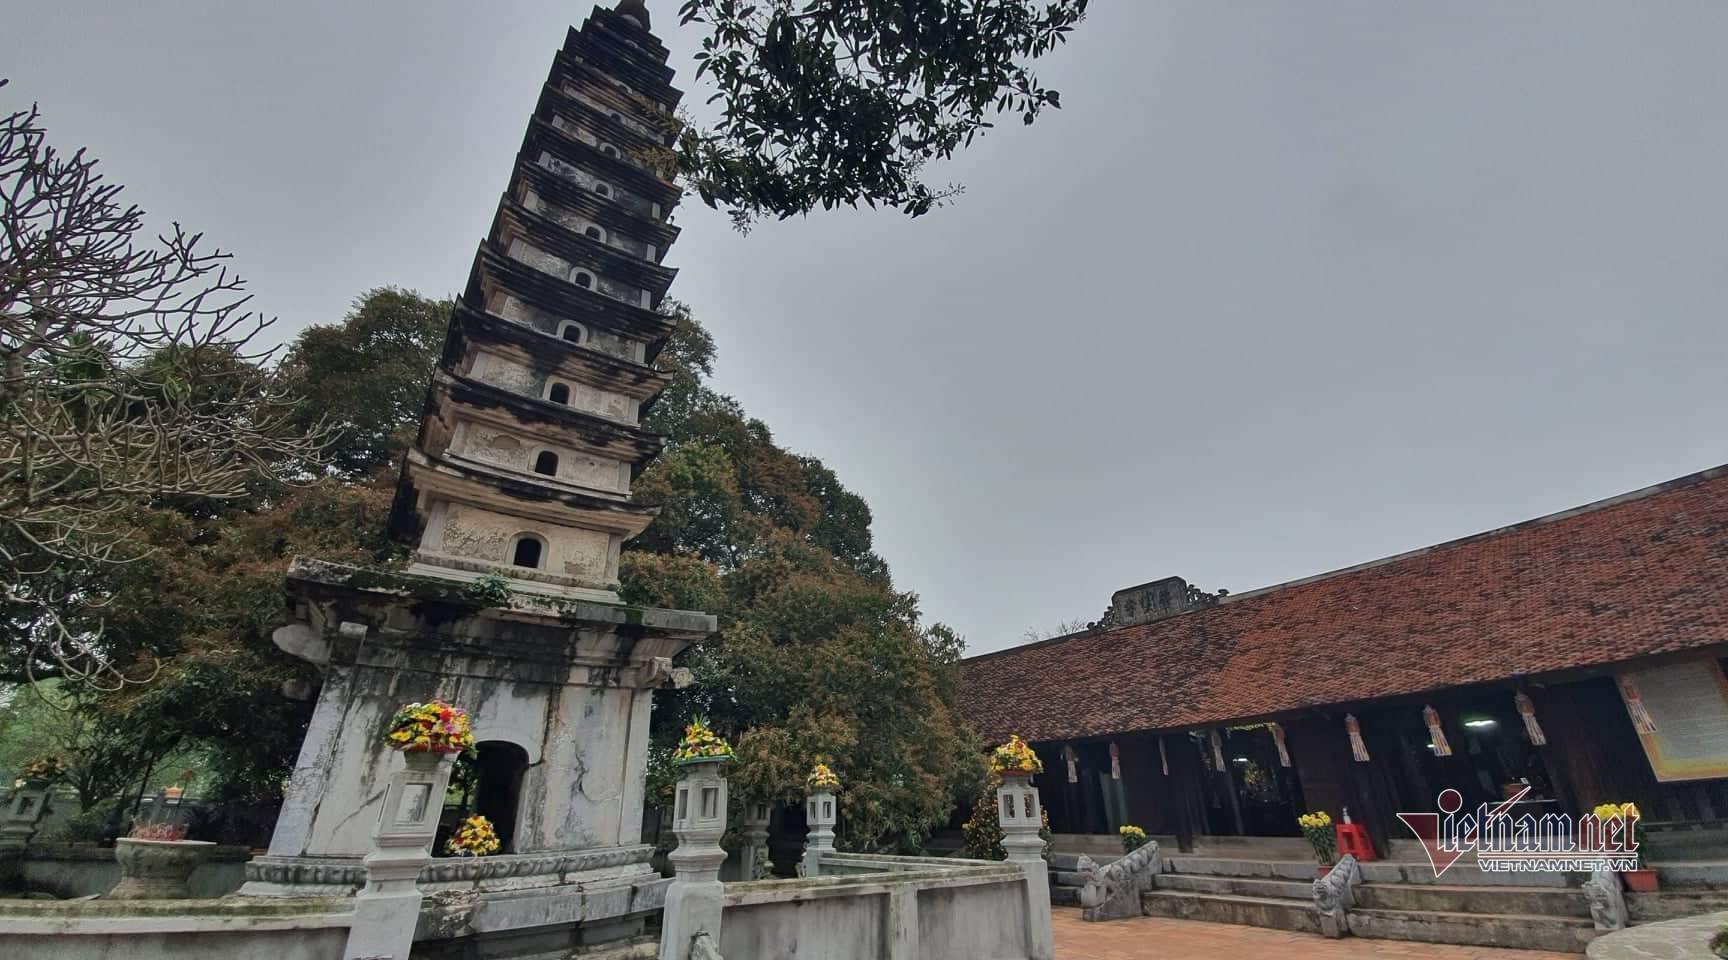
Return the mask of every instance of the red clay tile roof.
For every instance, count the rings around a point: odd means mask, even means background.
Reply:
[[[1307,707],[1418,693],[1432,689],[1592,666],[1728,643],[1728,465],[1573,510],[1322,576],[1233,597],[1223,603],[1147,624],[1059,638],[963,660],[962,711],[987,740],[998,741],[1013,733],[1037,742],[1142,730],[1171,729],[1262,717]]]

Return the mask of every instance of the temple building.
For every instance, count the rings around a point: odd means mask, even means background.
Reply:
[[[1433,811],[1442,788],[1458,789],[1468,808],[1528,791],[1516,812],[1577,814],[1602,801],[1638,802],[1654,842],[1664,830],[1697,828],[1728,817],[1728,684],[1721,661],[1728,645],[1728,467],[1718,467],[1578,508],[1305,579],[1221,598],[1204,595],[1175,577],[1118,592],[1104,626],[967,659],[961,688],[964,712],[988,742],[1018,734],[1035,745],[1047,769],[1038,779],[1055,834],[1110,834],[1130,822],[1187,850],[1210,838],[1295,836],[1302,811],[1350,812],[1384,854],[1389,840],[1410,837],[1395,813]]]
[[[664,172],[680,95],[641,0],[625,0],[615,8],[597,7],[557,53],[452,319],[415,447],[406,455],[391,523],[408,556],[397,569],[366,569],[301,558],[289,570],[291,622],[274,633],[277,645],[318,665],[323,675],[315,711],[267,854],[248,863],[245,893],[255,895],[344,894],[360,888],[389,776],[403,764],[381,739],[390,717],[403,703],[441,698],[470,712],[478,750],[459,805],[445,807],[445,829],[470,812],[490,818],[503,847],[486,858],[435,858],[418,877],[421,890],[462,894],[428,902],[421,935],[474,944],[524,937],[564,951],[633,934],[660,908],[668,881],[649,865],[652,848],[640,842],[653,691],[686,680],[671,658],[716,629],[709,614],[626,605],[617,593],[620,547],[652,522],[653,510],[631,503],[632,481],[663,445],[640,421],[668,379],[653,366],[675,323],[658,309],[675,272],[662,263],[678,231],[668,220],[680,193]]]

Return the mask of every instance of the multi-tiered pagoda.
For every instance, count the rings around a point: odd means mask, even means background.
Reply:
[[[418,545],[412,571],[469,579],[500,573],[520,587],[597,600],[614,600],[620,545],[644,529],[652,512],[628,502],[632,479],[660,449],[660,440],[639,427],[640,414],[667,382],[650,364],[674,326],[657,308],[676,272],[660,264],[677,231],[667,222],[679,190],[657,173],[654,162],[670,144],[671,114],[681,94],[671,86],[666,50],[647,30],[647,12],[639,0],[612,11],[598,10],[556,57],[489,234],[481,246],[453,320],[419,440],[405,465],[396,518],[397,533]]]
[[[447,937],[545,936],[549,924],[572,945],[629,930],[659,905],[665,889],[640,841],[652,692],[680,677],[670,658],[715,629],[710,615],[623,605],[617,593],[620,546],[650,523],[652,511],[630,503],[631,482],[662,444],[640,426],[641,413],[668,381],[651,365],[674,326],[657,308],[675,273],[660,263],[678,231],[667,222],[679,190],[658,172],[671,140],[677,91],[641,0],[625,0],[615,9],[596,8],[555,57],[499,207],[453,316],[416,447],[406,456],[392,527],[413,553],[403,570],[363,569],[301,558],[289,570],[292,622],[275,632],[277,645],[319,665],[324,683],[267,855],[248,863],[248,895],[342,893],[359,888],[386,781],[402,763],[381,741],[389,716],[405,702],[441,698],[471,711],[478,750],[476,782],[464,786],[465,812],[487,815],[503,840],[502,853],[479,859],[436,859],[419,874],[421,890],[463,894],[430,900],[420,925]]]

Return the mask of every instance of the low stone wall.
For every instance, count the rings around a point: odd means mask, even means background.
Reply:
[[[257,900],[237,898],[218,900],[56,902],[52,901],[0,900],[0,956],[36,960],[341,960],[352,919],[353,902],[330,898]]]
[[[718,949],[723,957],[756,960],[787,960],[794,957],[821,957],[830,960],[1023,960],[1033,955],[1025,919],[1027,899],[1024,871],[1018,864],[934,858],[908,858],[832,853],[821,857],[822,877],[726,884]]]
[[[113,848],[87,844],[59,843],[31,843],[19,869],[23,890],[43,892],[65,899],[104,894],[114,887],[120,878]],[[209,859],[192,874],[190,885],[193,895],[202,898],[218,898],[237,891],[244,880],[244,864],[252,855],[247,848],[236,846],[217,846]]]

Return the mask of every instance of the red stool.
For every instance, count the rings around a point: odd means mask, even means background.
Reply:
[[[1377,857],[1364,825],[1355,823],[1337,823],[1335,827],[1337,847],[1339,855],[1353,855],[1359,862],[1376,860]]]

